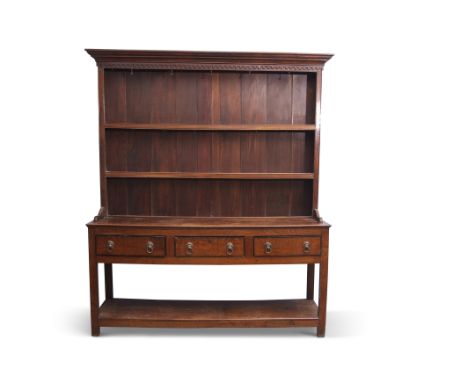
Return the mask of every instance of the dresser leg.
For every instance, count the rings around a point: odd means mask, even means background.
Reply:
[[[314,299],[314,290],[315,284],[314,286],[315,280],[315,264],[307,264],[307,287],[306,298],[312,300]]]
[[[100,336],[100,328],[98,323],[99,305],[99,295],[98,272],[98,263],[97,263],[94,250],[95,246],[95,239],[94,234],[90,232],[89,235],[89,266],[90,288],[90,302],[91,324],[91,332],[92,336]]]
[[[104,264],[105,280],[105,289],[106,299],[111,299],[114,297],[113,288],[113,271],[112,264]]]
[[[96,325],[94,325],[92,324],[91,332],[92,336],[96,337],[99,336],[100,336],[100,327]]]
[[[325,327],[323,326],[318,326],[317,329],[317,337],[325,337]]]
[[[328,230],[322,234],[322,242],[320,268],[319,291],[318,310],[319,320],[319,324],[317,328],[317,337],[325,337],[326,319],[327,293],[328,273]]]
[[[98,264],[94,261],[90,261],[90,291],[91,325],[91,330],[92,336],[100,336],[100,328],[98,324],[99,299],[98,282]]]
[[[326,319],[326,311],[327,289],[327,270],[328,266],[327,261],[322,260],[320,264],[320,269],[319,292],[318,312],[319,318],[319,324],[317,328],[317,337],[325,337]]]

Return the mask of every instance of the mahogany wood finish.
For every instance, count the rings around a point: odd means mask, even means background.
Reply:
[[[87,50],[98,65],[99,127],[101,207],[97,216],[88,225],[91,310],[91,334],[97,336],[104,326],[155,327],[271,327],[302,326],[317,327],[317,336],[325,335],[328,267],[328,225],[319,217],[318,202],[321,86],[323,65],[332,55],[313,54],[98,50]],[[194,301],[136,300],[114,298],[112,264],[307,264],[307,297],[302,300],[253,301]],[[99,306],[98,263],[105,264],[105,302]],[[315,264],[319,264],[318,305],[314,300]]]

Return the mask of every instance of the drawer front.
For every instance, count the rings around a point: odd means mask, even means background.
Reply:
[[[97,255],[114,255],[137,256],[165,256],[165,238],[162,236],[134,236],[114,235],[96,236],[96,251]]]
[[[287,237],[258,237],[254,238],[254,256],[301,256],[320,255],[321,240],[320,236],[289,236]]]
[[[175,237],[175,255],[182,257],[225,257],[244,256],[244,237]]]

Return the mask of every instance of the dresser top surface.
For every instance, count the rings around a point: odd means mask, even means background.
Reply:
[[[153,217],[107,216],[89,223],[88,226],[115,226],[138,227],[147,227],[152,228],[156,227],[177,228],[255,228],[269,227],[288,228],[308,227],[312,228],[329,227],[327,223],[318,221],[312,217],[211,217]]]

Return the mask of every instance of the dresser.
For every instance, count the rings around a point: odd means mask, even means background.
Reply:
[[[332,55],[320,54],[159,51],[87,49],[97,63],[98,75],[100,198],[101,204],[97,216],[88,224],[91,334],[98,337],[101,327],[175,327],[179,328],[316,327],[318,336],[325,336],[327,293],[329,225],[322,220],[318,208],[321,88],[323,66]],[[303,264],[307,269],[307,286],[302,299],[275,300],[215,301],[123,299],[113,295],[113,264]],[[104,268],[104,299],[100,304],[98,270]]]

